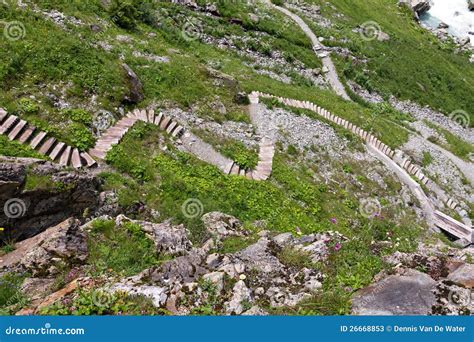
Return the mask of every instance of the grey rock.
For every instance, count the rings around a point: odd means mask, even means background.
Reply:
[[[5,229],[0,239],[19,241],[34,236],[49,227],[56,225],[72,216],[82,217],[86,209],[92,213],[99,207],[99,193],[101,182],[96,176],[83,171],[71,171],[50,162],[27,158],[16,158],[0,157],[0,208],[4,208],[7,200],[15,199],[22,207],[18,217],[12,218],[7,217],[5,210],[0,210],[0,226]],[[41,188],[25,191],[24,187],[29,174],[51,177],[51,184],[61,184],[61,187]]]
[[[457,269],[453,272],[448,275],[447,279],[459,284],[460,284],[468,288],[474,288],[474,265],[472,264],[465,264]]]
[[[251,297],[251,293],[244,281],[240,280],[233,286],[233,293],[230,301],[226,303],[225,308],[226,306],[226,314],[235,314],[240,315],[244,310],[243,305],[242,305],[244,301],[250,301]]]
[[[182,255],[191,250],[192,244],[188,237],[187,229],[182,225],[175,226],[171,224],[171,221],[167,221],[157,224],[145,221],[139,221],[131,220],[123,215],[119,215],[116,219],[116,224],[121,225],[125,222],[131,222],[139,225],[146,234],[154,243],[156,247],[157,253],[162,254],[160,253],[171,255]]]
[[[244,234],[242,228],[241,222],[239,220],[232,216],[218,212],[211,212],[202,216],[202,220],[206,228],[211,234],[216,235],[220,237],[235,236],[241,236]]]
[[[240,260],[245,264],[247,268],[251,269],[255,269],[261,272],[266,273],[270,273],[281,272],[284,268],[283,266],[275,255],[273,255],[271,246],[271,241],[265,237],[261,237],[256,243],[249,246],[240,252],[236,253],[236,257]]]
[[[167,289],[165,287],[142,285],[133,285],[121,284],[119,283],[114,285],[107,291],[112,292],[122,291],[132,295],[142,295],[151,298],[154,306],[159,307],[163,307],[167,300],[169,294]]]
[[[277,245],[281,247],[290,246],[294,244],[295,240],[295,239],[291,233],[283,233],[276,236],[272,239]]]
[[[251,308],[243,313],[241,314],[244,316],[267,316],[268,314],[266,311],[257,306],[252,306]]]
[[[204,275],[203,274],[203,279],[208,281],[215,285],[218,292],[221,293],[224,288],[224,272],[211,272],[213,273],[208,273]]]
[[[64,266],[70,266],[83,263],[86,259],[88,255],[87,237],[80,225],[80,221],[73,219],[69,219],[53,227],[48,229],[42,233],[21,242],[16,245],[16,249],[12,252],[2,257],[0,267],[9,269],[15,266],[17,266],[35,276],[45,276],[58,274]]]
[[[409,269],[404,274],[398,275],[392,275],[359,291],[352,299],[352,313],[359,315],[426,315],[430,313],[432,305],[435,303],[435,297],[433,293],[436,283],[434,280],[427,275],[418,271]]]
[[[126,101],[135,104],[143,100],[144,96],[143,91],[143,86],[141,82],[136,74],[127,64],[123,63],[122,66],[126,72],[127,82],[129,90],[129,94],[125,98]]]

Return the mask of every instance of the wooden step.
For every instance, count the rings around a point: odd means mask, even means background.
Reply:
[[[36,149],[46,136],[48,134],[45,132],[41,131],[33,138],[30,144],[30,146],[34,149]]]
[[[48,153],[52,148],[56,140],[55,138],[51,137],[42,145],[38,151],[42,154],[44,155],[48,155]]]
[[[160,125],[160,129],[165,130],[167,128],[171,121],[171,118],[169,117],[164,117],[164,118]]]
[[[172,121],[166,130],[167,133],[170,134],[171,134],[171,133],[177,125],[178,124],[174,121]]]
[[[182,126],[178,125],[174,131],[172,132],[172,136],[174,137],[178,137],[184,132],[184,128]]]
[[[62,151],[65,146],[65,143],[61,142],[59,142],[54,148],[50,154],[49,155],[49,156],[53,161],[56,160],[56,159]]]
[[[4,134],[9,131],[12,126],[17,122],[18,118],[18,117],[14,115],[10,115],[0,127],[0,134]]]
[[[97,164],[97,163],[87,152],[83,152],[80,154],[82,158],[86,161],[87,167],[91,167]]]
[[[153,109],[149,109],[151,110],[148,110],[148,120],[147,120],[148,122],[153,124],[153,122],[154,124],[155,114]]]
[[[154,124],[158,126],[160,125],[161,121],[163,118],[163,113],[159,112],[161,113],[157,114],[159,115],[155,117]]]
[[[82,167],[82,162],[80,156],[79,150],[76,148],[75,147],[72,153],[72,156],[71,161],[72,165],[74,168],[78,168]]]
[[[19,139],[19,142],[23,144],[27,142],[28,140],[33,134],[36,129],[36,127],[32,126],[28,126],[22,134]]]
[[[20,133],[26,125],[28,123],[24,120],[20,120],[10,133],[8,135],[9,140],[14,140]]]
[[[71,147],[69,146],[67,146],[65,150],[62,153],[60,159],[59,164],[63,166],[67,166],[69,163],[70,156],[71,152]]]

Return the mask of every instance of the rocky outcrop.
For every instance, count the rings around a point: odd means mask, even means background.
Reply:
[[[172,225],[170,221],[166,221],[162,223],[157,224],[145,221],[139,221],[131,220],[123,215],[119,215],[116,219],[116,224],[120,226],[127,222],[131,222],[140,226],[141,228],[146,234],[155,244],[157,253],[176,256],[177,255],[182,255],[191,250],[192,244],[187,235],[187,231],[184,225]]]
[[[194,248],[187,254],[166,262],[159,266],[153,267],[135,276],[120,281],[105,289],[110,292],[119,290],[134,294],[140,294],[150,297],[156,307],[165,308],[175,314],[184,315],[199,311],[202,306],[211,307],[217,314],[238,315],[266,315],[266,311],[259,307],[259,303],[265,303],[274,307],[282,307],[295,306],[320,289],[323,276],[317,269],[305,267],[303,262],[300,266],[286,264],[281,251],[289,249],[304,258],[322,261],[332,252],[336,251],[331,246],[344,241],[344,237],[336,233],[313,234],[296,238],[289,233],[272,236],[268,231],[262,231],[259,240],[238,252],[225,254],[213,253],[214,247],[215,235],[200,248]],[[225,237],[231,232],[241,227],[241,223],[233,217],[220,213],[212,213],[203,219],[210,231],[220,233]]]
[[[0,264],[0,268],[9,269],[17,267],[21,270],[30,273],[35,277],[56,275],[65,267],[83,263],[86,259],[88,254],[87,241],[87,237],[80,225],[80,221],[73,219],[69,219],[53,227],[48,229],[35,237],[19,242],[14,251],[2,257]]]
[[[352,310],[354,314],[361,315],[426,315],[431,312],[431,308],[435,303],[435,297],[433,292],[436,282],[426,274],[421,272],[410,269],[400,274],[392,275],[360,291],[353,297],[352,304]]]
[[[95,176],[82,171],[71,171],[50,162],[26,158],[12,158],[0,157],[0,209],[0,227],[4,228],[1,240],[17,241],[31,237],[43,231],[47,228],[57,224],[72,216],[82,217],[86,211],[93,212],[99,204],[98,200],[101,183]],[[28,184],[28,188],[24,187]]]
[[[208,232],[213,235],[218,237],[223,238],[230,236],[241,236],[246,235],[239,220],[232,216],[218,212],[210,212],[203,215],[201,219],[203,222]]]
[[[474,286],[474,266],[463,261],[466,256],[473,253],[472,249],[457,250],[449,248],[443,244],[434,246],[420,244],[417,252],[411,253],[396,252],[389,256],[384,257],[384,262],[393,268],[375,276],[374,283],[356,293],[352,301],[352,313],[367,315],[388,315],[392,314],[401,315],[416,314],[427,315],[468,315],[474,311],[471,290]]]
[[[474,0],[467,0],[468,4],[468,6],[469,10],[474,11]]]
[[[408,8],[412,10],[414,17],[418,20],[420,15],[428,11],[431,7],[430,1],[428,0],[399,0],[399,5],[403,5],[408,7]]]

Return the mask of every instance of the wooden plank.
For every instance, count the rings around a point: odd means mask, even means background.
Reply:
[[[172,133],[173,138],[174,137],[178,137],[184,130],[184,128],[183,127],[179,125]]]
[[[35,149],[37,148],[37,147],[42,141],[46,136],[48,134],[45,132],[41,131],[34,137],[30,144],[31,147]]]
[[[51,149],[56,141],[56,139],[52,137],[51,137],[40,147],[39,152],[40,153],[46,156]]]
[[[23,144],[24,144],[32,135],[36,129],[36,127],[32,126],[28,126],[21,136],[20,135],[19,142]]]
[[[177,125],[178,124],[174,121],[172,121],[166,130],[167,133],[170,134],[171,134],[171,133]]]
[[[69,162],[71,151],[71,147],[69,146],[67,146],[65,150],[63,152],[60,158],[59,164],[65,166],[66,166],[70,163]]]
[[[148,122],[153,124],[154,123],[155,115],[154,111],[155,110],[152,109],[148,110]]]
[[[158,126],[160,125],[161,121],[163,118],[163,114],[160,112],[158,116],[155,117],[154,124]]]
[[[91,167],[97,164],[97,163],[87,152],[83,152],[79,155],[85,160],[88,167]]]
[[[54,148],[52,152],[49,155],[49,156],[53,161],[58,157],[60,153],[63,149],[65,145],[65,143],[61,142],[59,142]]]
[[[15,124],[18,119],[18,117],[14,115],[10,115],[0,127],[0,134],[4,134]]]
[[[13,129],[8,135],[9,140],[14,140],[20,133],[27,123],[25,120],[20,120],[20,121]]]
[[[160,129],[165,130],[167,128],[171,121],[171,118],[169,117],[165,117],[161,124],[160,125]]]
[[[80,157],[79,150],[76,148],[75,147],[72,153],[72,156],[71,161],[72,165],[74,168],[78,168],[82,167],[82,162]]]

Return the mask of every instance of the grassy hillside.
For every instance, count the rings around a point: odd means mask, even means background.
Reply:
[[[316,0],[308,0],[307,3],[319,5],[323,15],[329,17],[334,25],[328,29],[320,27],[317,22],[308,21],[315,32],[326,38],[325,44],[347,47],[357,57],[361,59],[367,58],[367,64],[354,62],[348,59],[340,61],[339,66],[345,76],[356,81],[370,90],[375,90],[386,96],[393,94],[399,98],[412,100],[422,105],[428,105],[448,115],[456,110],[465,110],[470,116],[470,124],[474,125],[474,103],[471,96],[474,91],[474,68],[469,63],[469,53],[455,53],[456,48],[454,44],[440,42],[437,38],[414,21],[411,12],[405,8],[397,6],[398,0],[369,0],[363,1],[335,0],[330,2],[332,7],[326,1]],[[380,29],[391,37],[389,41],[383,41],[365,39],[352,29],[367,23],[376,29]],[[334,13],[343,13],[344,17],[338,17]]]

